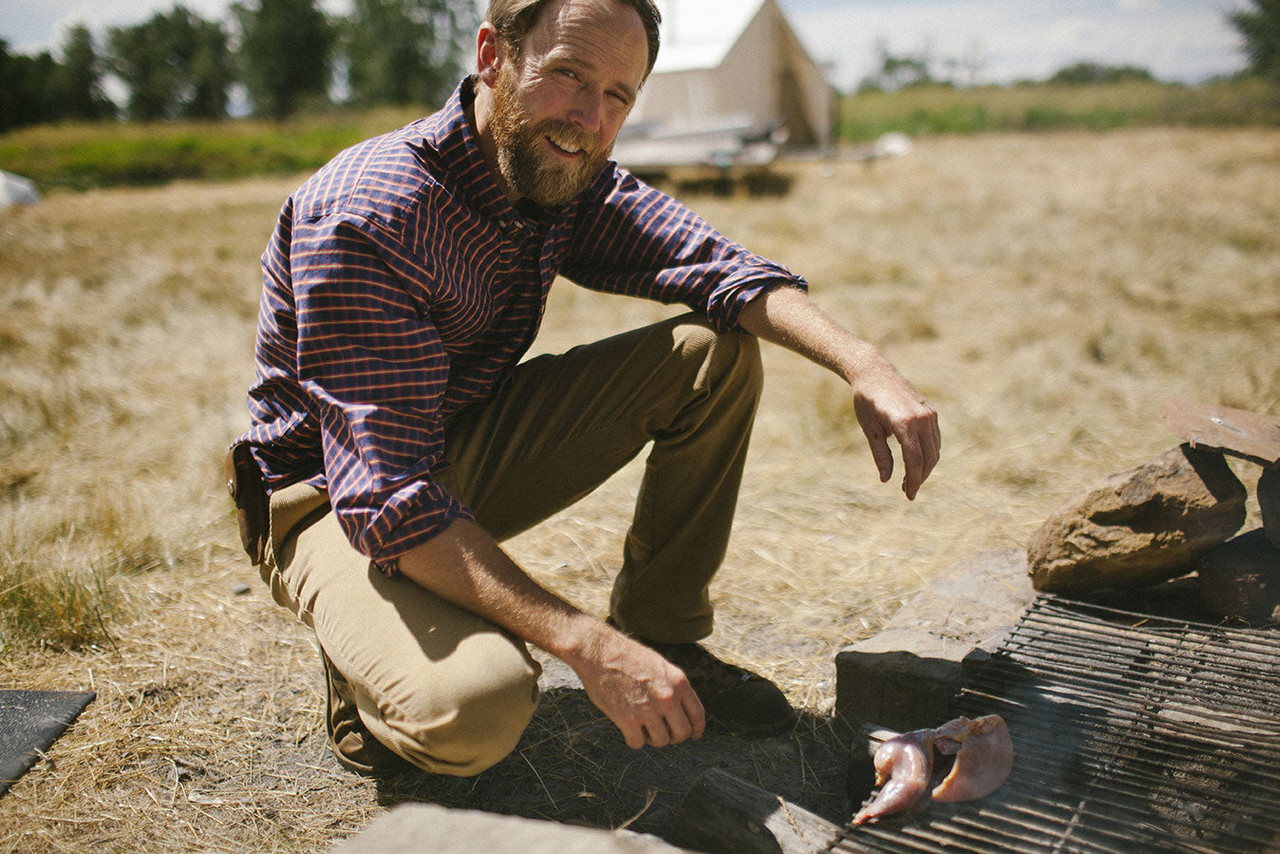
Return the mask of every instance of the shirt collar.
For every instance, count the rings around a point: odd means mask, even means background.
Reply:
[[[465,111],[474,101],[474,77],[468,77],[463,79],[440,111],[433,117],[434,131],[432,143],[438,152],[447,171],[454,176],[462,192],[478,210],[488,216],[501,219],[517,213],[498,184],[496,178],[485,161],[475,133]]]

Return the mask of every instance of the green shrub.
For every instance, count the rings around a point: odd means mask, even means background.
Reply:
[[[368,137],[396,127],[419,115],[421,111],[387,110],[319,115],[302,120],[278,123],[250,120],[148,124],[99,123],[46,126],[23,129],[0,137],[0,168],[33,179],[41,188],[62,187],[81,189],[97,186],[156,184],[178,179],[228,179],[267,174],[285,174],[315,170],[342,149]]]
[[[1105,130],[1123,127],[1159,125],[1206,125],[1211,126],[1280,125],[1280,83],[1251,78],[1190,87],[1132,78],[1098,85],[1035,84],[957,88],[950,86],[911,86],[893,93],[871,90],[841,98],[840,138],[847,142],[869,141],[889,131],[914,135],[979,133],[997,131],[1044,131],[1068,129]]]

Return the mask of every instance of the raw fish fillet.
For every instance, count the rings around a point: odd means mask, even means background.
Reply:
[[[852,823],[858,825],[864,822],[908,810],[918,802],[927,792],[933,765],[933,730],[917,730],[898,735],[882,743],[874,755],[876,782],[881,788],[875,799],[854,816]]]
[[[999,788],[1012,771],[1014,756],[1014,746],[1005,721],[997,715],[988,715],[972,720],[961,717],[934,730],[934,745],[942,754],[955,754],[955,762],[949,774],[931,793],[932,799],[941,802],[958,802],[984,797]]]

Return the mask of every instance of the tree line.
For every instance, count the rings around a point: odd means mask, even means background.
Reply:
[[[33,56],[13,53],[0,38],[0,133],[26,124],[119,118],[135,121],[227,118],[234,93],[240,92],[254,115],[279,119],[331,101],[337,91],[345,102],[360,106],[440,103],[457,83],[478,21],[475,0],[354,0],[349,15],[327,15],[314,0],[257,0],[232,5],[228,20],[208,20],[180,4],[138,25],[108,28],[100,44],[84,24],[69,28],[55,58],[49,51]],[[124,104],[117,104],[105,93],[108,76],[116,77],[126,93]]]
[[[470,39],[478,22],[474,0],[354,0],[350,15],[329,16],[311,0],[258,0],[232,5],[229,20],[206,20],[180,4],[136,26],[109,28],[101,45],[84,25],[70,27],[56,57],[47,52],[34,56],[12,53],[0,38],[0,133],[24,125],[72,120],[123,118],[136,121],[225,118],[229,113],[232,91],[242,91],[253,114],[281,119],[309,107],[327,104],[338,89],[346,102],[359,106],[441,103],[455,84],[471,51]],[[1241,36],[1250,73],[1280,81],[1280,0],[1253,0],[1226,15]],[[905,86],[971,80],[979,67],[977,54],[952,62],[946,75],[933,74],[928,56],[895,56],[881,43],[882,68],[862,85],[892,91]],[[1058,72],[1057,83],[1094,83],[1151,78],[1144,69],[1083,63]],[[119,80],[127,94],[123,105],[106,96],[104,82],[109,74]]]

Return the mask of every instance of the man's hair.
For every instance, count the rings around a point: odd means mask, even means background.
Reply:
[[[535,26],[541,13],[552,0],[490,0],[485,19],[493,25],[500,38],[509,46],[517,57],[521,54],[525,37]],[[652,70],[658,54],[660,43],[659,27],[661,22],[661,15],[653,0],[617,0],[639,13],[648,37],[648,61],[646,75]]]

